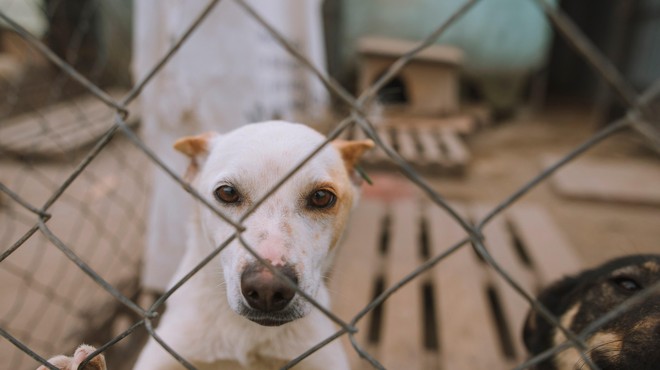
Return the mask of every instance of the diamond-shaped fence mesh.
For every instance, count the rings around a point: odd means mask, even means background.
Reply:
[[[150,150],[135,131],[130,117],[137,109],[130,104],[216,9],[217,0],[209,3],[187,30],[142,80],[136,82],[130,90],[105,92],[102,87],[108,75],[106,60],[90,58],[90,27],[85,15],[100,2],[89,2],[78,11],[79,20],[69,32],[74,36],[66,38],[54,33],[50,37],[69,41],[49,44],[66,51],[63,59],[0,9],[0,18],[19,40],[30,45],[31,58],[42,58],[44,64],[55,64],[55,69],[43,69],[44,76],[21,76],[35,81],[30,84],[9,80],[2,81],[5,93],[0,114],[5,117],[0,125],[0,199],[5,204],[0,211],[0,298],[0,333],[6,340],[0,342],[1,369],[35,368],[39,363],[56,370],[44,358],[74,347],[80,341],[67,333],[92,331],[95,342],[104,343],[97,352],[109,353],[130,345],[141,332],[156,337],[154,320],[171,294],[195,273],[197,268],[154,303],[146,306],[139,299],[140,289],[136,279],[145,231],[145,217],[150,186],[148,174],[152,167],[166,172],[194,197],[203,200],[193,189]],[[323,146],[348,130],[361,130],[379,146],[409,181],[422,190],[432,204],[450,215],[464,229],[464,239],[410,271],[399,281],[391,284],[349,321],[342,320],[296,287],[297,291],[337,324],[339,331],[284,366],[289,368],[325,345],[343,336],[350,337],[354,350],[375,368],[383,368],[377,356],[373,356],[354,340],[357,323],[401,288],[430,270],[443,268],[442,260],[461,248],[471,248],[537,312],[558,327],[568,338],[566,342],[520,364],[518,368],[527,368],[569,347],[583,351],[588,347],[584,340],[589,334],[637,302],[660,290],[654,286],[600,318],[582,333],[572,333],[512,277],[489,252],[489,247],[482,234],[483,228],[524,195],[564,165],[607,138],[632,129],[656,146],[660,143],[658,115],[648,103],[657,93],[657,85],[644,94],[638,94],[612,65],[561,11],[541,0],[534,1],[545,14],[554,28],[588,63],[628,109],[625,116],[607,126],[525,184],[475,222],[465,218],[377,133],[365,109],[378,91],[397,75],[417,54],[435,43],[438,38],[479,1],[469,0],[414,48],[395,61],[368,90],[356,97],[323,71],[318,69],[245,0],[234,1],[305,68],[312,72],[335,98],[350,108],[348,116],[334,124]],[[251,253],[256,254],[241,236],[244,219],[233,224],[236,233],[197,267],[202,268],[232,240],[238,238]],[[60,106],[53,104],[69,94],[91,93],[86,104]],[[268,192],[266,198],[319,151],[320,147]],[[186,368],[195,368],[165,343],[161,343]],[[48,106],[48,117],[59,116],[60,125],[47,121],[44,106]],[[30,126],[16,126],[16,115],[31,122]],[[598,368],[583,354],[583,361],[592,368]],[[122,317],[123,326],[115,324]]]

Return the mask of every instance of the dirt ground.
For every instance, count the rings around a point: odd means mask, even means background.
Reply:
[[[593,135],[598,129],[592,118],[591,110],[583,106],[563,105],[547,106],[543,111],[522,111],[513,119],[489,126],[466,139],[473,158],[462,178],[428,178],[438,191],[448,199],[471,203],[497,204],[505,199],[529,181],[543,169],[543,159],[549,156],[562,156]],[[585,266],[597,264],[615,256],[634,253],[660,253],[660,209],[657,205],[629,204],[603,201],[568,199],[559,195],[553,190],[548,181],[544,181],[520,199],[518,203],[533,202],[547,208],[577,251]],[[645,146],[639,136],[631,131],[625,131],[608,138],[572,162],[576,163],[587,158],[620,159],[648,163],[660,170],[660,157]]]

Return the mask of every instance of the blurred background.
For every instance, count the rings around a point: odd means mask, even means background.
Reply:
[[[155,67],[208,3],[204,1],[112,0],[0,0],[0,145],[0,327],[44,357],[72,350],[80,342],[104,344],[140,319],[71,262],[56,240],[61,241],[95,272],[124,295],[143,305],[164,291],[182,252],[189,195],[124,135],[116,135],[70,185],[66,181],[114,124],[114,111],[24,38],[25,33],[114,99],[122,98]],[[400,153],[440,195],[467,208],[495,206],[567,152],[626,114],[629,108],[548,20],[536,1],[520,0],[480,0],[374,95],[368,107],[369,116],[382,139]],[[331,93],[238,3],[226,1],[217,6],[129,107],[128,125],[154,154],[181,175],[187,163],[170,149],[175,138],[212,129],[222,132],[250,122],[272,119],[297,120],[328,133],[349,111],[349,107]],[[591,266],[618,255],[660,251],[660,147],[630,129],[609,138],[533,190],[519,202],[543,209],[568,246],[575,266]],[[416,46],[461,7],[464,1],[397,0],[281,0],[268,2],[255,0],[247,2],[317,68],[357,96],[385,74],[390,64]],[[638,93],[648,90],[660,77],[660,2],[653,0],[569,0],[544,2],[550,7],[562,11]],[[381,150],[376,150],[362,163],[375,184],[365,188],[365,201],[396,210],[397,201],[425,198]],[[34,369],[37,363],[5,339],[0,342],[0,369]],[[147,333],[137,332],[108,350],[108,359],[126,369]],[[51,235],[39,230],[39,214],[23,204],[40,208],[46,203]],[[660,96],[651,94],[645,103],[657,129],[659,120]],[[518,344],[503,350],[507,365],[525,358]],[[525,232],[542,234],[548,223],[526,226]],[[368,299],[378,288],[378,277],[369,276]],[[442,347],[427,337],[423,347],[435,353]],[[420,305],[428,308],[428,294],[420,293]],[[359,130],[348,130],[345,138],[361,137]],[[378,344],[378,333],[366,339]],[[382,235],[382,229],[362,231]]]

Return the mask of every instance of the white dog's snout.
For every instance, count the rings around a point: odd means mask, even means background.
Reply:
[[[265,260],[269,262],[274,266],[284,266],[287,262],[288,258],[286,258],[286,244],[283,238],[273,235],[261,241],[257,246],[255,250],[260,257]]]

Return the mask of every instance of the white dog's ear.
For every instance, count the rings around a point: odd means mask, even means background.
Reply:
[[[191,160],[184,176],[185,181],[190,182],[194,179],[199,169],[199,164],[207,157],[210,147],[210,141],[218,135],[216,132],[208,132],[194,136],[188,136],[178,139],[173,146],[176,150],[188,156]]]
[[[175,142],[173,146],[176,150],[186,155],[191,158],[195,158],[201,155],[208,153],[209,147],[209,141],[218,135],[217,133],[213,132],[208,132],[199,135],[182,137]]]
[[[352,141],[348,140],[337,139],[337,140],[332,141],[333,146],[339,151],[345,164],[345,166],[352,178],[354,178],[355,166],[364,153],[375,146],[373,141],[369,139]],[[359,181],[355,182],[359,184]]]

